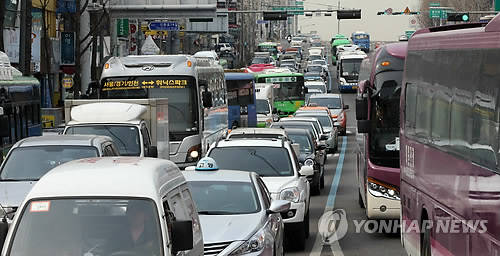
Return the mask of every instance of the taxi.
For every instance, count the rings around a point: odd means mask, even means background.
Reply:
[[[204,245],[204,255],[240,255],[244,254],[259,255],[283,255],[283,248],[284,226],[283,219],[280,214],[288,211],[291,205],[290,201],[280,200],[272,201],[268,189],[259,175],[253,172],[226,170],[219,170],[216,161],[209,157],[205,157],[199,161],[196,167],[188,167],[183,173],[190,186],[193,198],[196,203],[203,233]]]

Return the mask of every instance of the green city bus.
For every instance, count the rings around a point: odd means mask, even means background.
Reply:
[[[258,47],[257,52],[269,52],[272,57],[276,60],[277,60],[278,56],[278,44],[274,42],[264,42],[259,44],[258,43]]]
[[[273,92],[274,98],[273,102],[274,110],[282,117],[294,114],[296,110],[303,106],[304,106],[306,89],[304,85],[304,76],[300,73],[293,73],[286,69],[273,69],[257,75],[256,76],[257,83],[269,83],[273,84]]]

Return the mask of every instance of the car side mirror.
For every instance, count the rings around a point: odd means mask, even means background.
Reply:
[[[171,226],[172,240],[172,251],[176,253],[172,254],[177,256],[177,252],[189,250],[193,249],[193,232],[192,221],[190,220],[188,221],[174,221]]]
[[[158,151],[157,146],[149,146],[147,150],[148,152],[146,153],[148,153],[147,157],[158,158]]]
[[[273,201],[272,201],[270,206],[268,210],[267,211],[268,214],[277,213],[281,213],[285,212],[289,210],[291,206],[291,202],[286,200],[275,200]]]
[[[7,115],[0,115],[0,138],[9,137],[11,132],[11,131],[9,128],[9,119]]]
[[[344,105],[343,109],[346,110],[350,109],[349,108],[349,105]]]
[[[2,250],[7,236],[9,224],[8,225],[7,221],[2,220],[1,222],[0,220],[0,250]]]
[[[370,120],[359,120],[357,121],[358,133],[370,133],[371,128],[371,124]]]
[[[327,140],[328,139],[328,135],[326,134],[321,134],[320,136],[320,140]]]
[[[312,166],[302,166],[299,172],[300,175],[303,176],[313,176],[314,174],[314,170]]]
[[[202,93],[203,105],[206,108],[211,108],[213,106],[212,97],[212,93],[208,91],[205,91]]]

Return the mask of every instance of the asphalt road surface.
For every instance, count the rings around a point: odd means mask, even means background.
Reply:
[[[368,231],[373,230],[373,226],[360,226],[360,232],[356,232],[356,225],[366,219],[365,211],[358,205],[358,193],[356,177],[356,131],[355,108],[355,93],[343,93],[344,103],[349,105],[350,109],[347,113],[347,125],[348,129],[347,136],[339,136],[339,152],[333,155],[329,155],[326,168],[325,179],[326,184],[320,195],[311,197],[310,213],[311,221],[310,230],[311,234],[307,242],[305,251],[289,251],[285,253],[288,255],[295,255],[322,256],[326,255],[343,256],[368,255],[372,256],[379,255],[406,255],[400,243],[400,237],[397,232],[391,233],[371,233]],[[348,225],[347,232],[339,241],[332,244],[323,245],[322,238],[318,231],[318,223],[321,217],[325,212],[333,209],[337,210],[341,209],[345,212]],[[330,76],[334,81],[335,73],[333,65],[330,70]],[[334,85],[333,88],[337,87],[333,80]]]

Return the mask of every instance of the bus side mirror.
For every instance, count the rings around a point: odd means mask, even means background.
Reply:
[[[370,120],[359,120],[357,121],[358,133],[370,133],[371,126],[370,124]]]
[[[275,108],[272,109],[272,114],[277,114],[278,112],[279,111]]]
[[[306,87],[304,87],[304,94],[307,94],[308,92],[308,88]]]
[[[0,115],[0,138],[9,137],[11,132],[9,128],[9,119],[7,115]]]
[[[362,99],[357,98],[356,101],[356,119],[359,120],[367,120],[368,118],[368,102],[367,98],[360,98]]]
[[[212,93],[208,91],[205,91],[202,93],[203,105],[206,108],[211,108],[213,106],[212,97]]]

